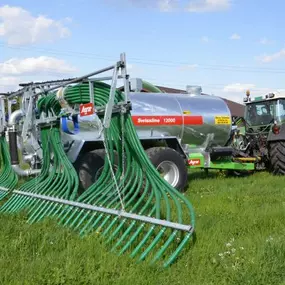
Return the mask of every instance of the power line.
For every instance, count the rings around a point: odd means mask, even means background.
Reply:
[[[12,73],[9,77],[17,78],[24,77],[37,76],[38,79],[40,74],[43,77],[51,77],[58,76],[63,78],[67,76],[68,75],[74,74],[74,72],[66,72],[59,70],[55,68],[40,68],[42,69],[36,71],[32,71],[31,72],[29,68],[21,68],[22,73],[23,72],[28,71],[27,73],[19,74],[14,74]],[[230,83],[207,83],[203,84],[200,82],[184,82],[174,81],[171,79],[166,78],[162,80],[167,83],[168,86],[172,85],[183,87],[183,91],[185,89],[187,84],[194,85],[199,85],[203,88],[207,87],[218,90],[222,89],[226,86],[231,85]],[[157,78],[147,77],[143,77],[144,80],[152,82],[157,82]],[[265,88],[260,88],[252,87],[254,88],[249,88],[253,91],[263,91]],[[266,87],[267,90],[268,89],[283,89],[282,87],[278,88],[277,87],[271,88]],[[7,85],[0,84],[0,86],[5,86]],[[36,75],[32,72],[37,72],[37,74]],[[162,82],[162,85],[166,85],[166,84]],[[1,83],[1,78],[0,81]]]
[[[27,47],[21,46],[11,46],[0,43],[0,46],[11,49],[24,50],[35,50],[44,52],[48,54],[53,54],[57,55],[70,56],[74,57],[75,56],[83,58],[97,59],[106,61],[110,61],[114,62],[118,59],[114,57],[109,55],[102,55],[98,54],[66,50],[64,51],[53,49],[49,49],[36,47],[32,46]],[[285,73],[285,69],[280,68],[258,67],[250,66],[228,65],[219,65],[203,64],[195,63],[198,69],[211,70],[225,71],[240,72],[267,73],[281,74]],[[180,68],[184,68],[187,70],[188,65],[192,70],[193,67],[193,63],[185,62],[179,62],[160,60],[152,60],[154,59],[146,60],[135,57],[127,57],[133,63],[137,63],[145,65],[154,66],[173,67]]]
[[[221,91],[227,86],[231,84],[227,83],[216,83],[210,84],[212,83],[205,84],[201,84],[201,82],[187,82],[186,84],[181,82],[174,81],[168,80],[166,78],[165,82],[167,82],[167,84],[163,83],[161,84],[153,83],[158,80],[157,79],[149,77],[143,77],[143,80],[149,81],[158,86],[162,86],[170,88],[177,89],[186,90],[186,85],[198,85],[202,87],[203,89],[208,88],[212,89],[213,90],[217,90]],[[262,92],[266,92],[266,90],[273,90],[284,89],[282,88],[278,88],[274,87],[269,88],[269,87],[264,88],[260,87],[261,88],[254,87],[250,88],[249,86],[250,91]],[[64,74],[58,74],[62,77],[60,80],[64,78]],[[2,87],[7,87],[7,85],[1,84],[0,85]],[[244,92],[245,91],[241,88],[240,92]],[[227,93],[236,93],[234,92],[228,91]],[[46,74],[50,76],[54,74]],[[174,87],[169,87],[171,86],[176,86]],[[249,89],[245,88],[243,89]]]
[[[31,49],[44,51],[48,53],[52,53],[64,55],[68,55],[72,56],[76,55],[80,57],[92,58],[96,58],[102,60],[111,61],[113,62],[118,59],[111,56],[104,56],[96,54],[90,53],[71,51],[67,50],[63,51],[52,49],[39,48],[37,47],[7,46],[1,43],[0,42],[0,46],[6,47],[14,49],[20,49],[29,50]],[[128,57],[132,60],[132,64],[134,62],[146,65],[155,66],[174,67],[179,68],[179,65],[185,65],[187,69],[187,65],[191,65],[190,63],[169,61],[153,60],[144,61],[144,60],[138,58]],[[250,70],[249,69],[243,70],[245,68],[249,68],[249,67],[230,65],[211,65],[199,64],[199,68],[204,69],[214,70],[237,71],[245,72]],[[63,76],[67,74],[71,74],[71,72],[66,72],[59,70],[56,68],[42,68],[40,72],[44,72],[43,76]],[[219,90],[230,84],[228,83],[202,84],[190,82],[186,84],[200,85],[205,88],[206,87],[210,87],[213,89]],[[257,72],[266,71],[270,73],[285,73],[285,69],[261,68],[252,67],[251,72]],[[185,89],[186,85],[177,81],[175,82],[164,79],[169,84],[177,86],[183,86],[183,90]],[[263,91],[265,88],[250,88],[253,91]],[[29,74],[27,73],[22,75],[20,74],[10,74],[13,76],[29,76]],[[153,81],[157,81],[157,79],[151,79],[143,78],[146,80]],[[23,68],[23,72],[31,70]],[[267,88],[265,89],[283,89],[281,88]],[[7,86],[5,85],[0,85],[1,86]]]

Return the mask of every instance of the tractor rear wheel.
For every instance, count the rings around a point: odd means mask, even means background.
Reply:
[[[188,173],[186,165],[182,156],[178,152],[171,148],[165,147],[154,147],[146,150],[147,155],[152,163],[161,175],[169,184],[178,190],[182,192],[186,190],[188,179]]]
[[[103,170],[105,162],[105,158],[106,152],[104,149],[95,149],[97,150],[90,151],[85,153],[79,160],[76,164],[76,169],[78,173],[79,176],[80,188],[84,191],[97,181]],[[118,156],[116,152],[114,152],[114,167],[113,165],[114,172],[116,171],[118,163]]]
[[[270,157],[271,171],[274,173],[272,174],[281,175],[285,175],[285,141],[277,141],[275,142],[271,142],[269,147],[270,151]]]

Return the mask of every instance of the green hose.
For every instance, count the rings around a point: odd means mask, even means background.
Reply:
[[[2,171],[0,175],[0,186],[4,188],[0,189],[0,201],[6,197],[10,191],[11,190],[16,186],[18,182],[18,178],[13,169],[12,169],[10,156],[9,149],[6,139],[4,135],[0,135],[0,151],[1,159],[0,161],[1,165],[1,169]]]
[[[150,92],[157,93],[163,93],[163,91],[154,85],[146,81],[143,81],[143,89],[144,89]]]
[[[65,154],[60,138],[59,124],[41,127],[41,139],[44,156],[42,170],[39,176],[24,184],[19,190],[39,194],[81,202],[102,207],[121,210],[123,206],[125,211],[179,223],[190,224],[195,228],[195,218],[191,203],[184,196],[162,179],[153,165],[148,158],[141,144],[131,118],[130,112],[123,114],[113,114],[110,127],[104,130],[106,149],[105,163],[103,171],[99,179],[82,194],[78,193],[78,175]],[[154,262],[161,258],[164,260],[164,267],[170,266],[189,241],[193,232],[182,232],[161,226],[150,225],[146,223],[83,209],[78,210],[74,207],[24,196],[18,193],[14,193],[11,197],[1,208],[1,212],[17,212],[29,208],[29,223],[40,221],[45,217],[56,217],[61,225],[71,227],[83,236],[95,230],[107,238],[106,242],[112,246],[112,250],[121,254],[128,252],[132,258],[137,256],[139,261],[149,258]],[[90,102],[88,83],[82,83],[65,89],[64,99],[71,105]],[[110,85],[100,82],[94,82],[94,102],[96,107],[105,106],[109,100]],[[59,117],[61,109],[54,92],[38,101],[38,110],[47,114],[51,110]],[[114,164],[115,150],[119,158],[119,165],[113,176],[110,165]],[[124,100],[124,94],[116,90],[115,105]],[[53,161],[51,165],[51,152],[53,156]],[[102,121],[103,116],[99,116]],[[122,143],[124,139],[124,149]]]

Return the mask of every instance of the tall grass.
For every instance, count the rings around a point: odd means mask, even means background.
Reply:
[[[129,284],[133,285],[146,284],[199,284],[253,284],[260,285],[264,284],[285,285],[285,177],[274,177],[266,173],[260,173],[246,178],[225,178],[214,174],[209,177],[202,175],[190,175],[191,183],[186,194],[195,208],[197,223],[197,239],[195,244],[184,252],[177,262],[168,269],[163,269],[143,263],[138,264],[127,256],[118,257],[114,254],[110,253],[96,233],[90,235],[82,239],[70,230],[57,226],[52,220],[32,225],[27,224],[25,216],[0,215],[0,284]]]

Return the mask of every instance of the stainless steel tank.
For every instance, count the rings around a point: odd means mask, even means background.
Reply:
[[[202,148],[208,134],[214,134],[214,144],[223,147],[229,138],[231,130],[231,115],[228,107],[224,100],[218,97],[206,95],[188,94],[151,93],[139,92],[137,93],[130,93],[130,99],[132,106],[131,115],[139,137],[141,139],[153,139],[160,138],[175,137],[179,139],[184,149],[188,145],[194,145]],[[76,160],[81,148],[85,142],[102,140],[96,120],[96,115],[79,117],[79,125],[80,129],[79,133],[72,135],[62,132],[62,137],[64,145],[69,149],[68,154],[69,159],[73,162]],[[68,124],[70,129],[73,129],[71,120]]]
[[[140,138],[145,138],[169,136],[175,136],[181,139],[181,144],[187,144],[202,145],[205,141],[207,134],[214,133],[214,143],[223,147],[229,138],[231,130],[231,114],[227,105],[223,99],[215,96],[206,95],[167,93],[131,93],[130,98],[132,105],[132,109],[131,113]]]
[[[203,144],[208,133],[214,133],[214,143],[223,147],[229,138],[231,127],[231,114],[227,105],[223,99],[215,96],[190,94],[148,93],[140,92],[138,93],[130,93],[130,98],[132,106],[131,114],[135,126],[138,132],[139,137],[143,139],[152,138],[159,138],[171,136],[180,138],[182,144],[193,144],[198,146]],[[96,125],[89,116],[79,118],[80,126],[80,130],[79,134],[70,136],[65,134],[71,140],[80,140],[89,141],[101,139],[96,132]]]

